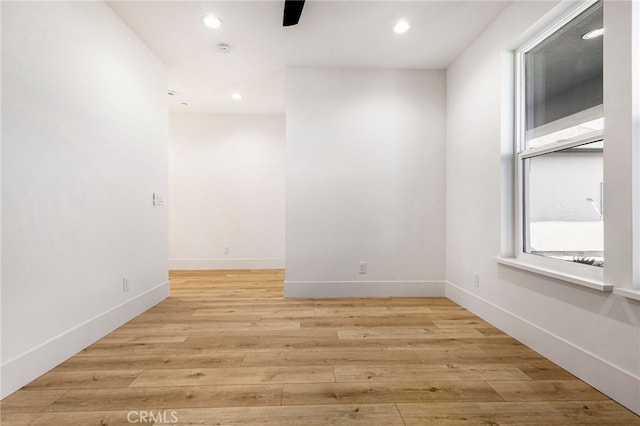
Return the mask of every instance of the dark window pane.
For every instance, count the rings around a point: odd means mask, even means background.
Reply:
[[[603,75],[603,40],[602,36],[583,40],[584,35],[603,26],[602,3],[597,2],[525,54],[524,59],[525,85],[525,130],[526,148],[538,146],[561,139],[566,139],[596,130],[602,129]]]

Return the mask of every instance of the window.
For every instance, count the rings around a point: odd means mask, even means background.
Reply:
[[[518,237],[519,257],[572,273],[586,271],[586,275],[593,276],[604,265],[603,232],[603,126],[603,24],[602,1],[591,1],[583,4],[545,33],[517,52],[517,114],[516,119],[517,139]]]

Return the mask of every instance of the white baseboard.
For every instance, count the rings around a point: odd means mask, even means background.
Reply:
[[[254,269],[285,269],[285,258],[169,258],[169,270],[205,270]]]
[[[451,300],[467,309],[521,342],[587,383],[636,413],[640,415],[640,377],[618,367],[563,338],[552,333],[452,283],[446,282],[446,296]]]
[[[284,298],[328,298],[351,297],[445,297],[445,281],[439,281],[285,281],[284,286]]]
[[[0,368],[1,385],[0,398],[4,398],[53,368],[122,325],[168,297],[170,293],[170,282],[167,281],[91,319],[23,354],[4,363]]]

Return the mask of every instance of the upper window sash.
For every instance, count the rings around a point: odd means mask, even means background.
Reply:
[[[532,135],[532,133],[541,130],[537,128],[526,131],[526,105],[525,58],[526,54],[535,48],[564,27],[568,23],[600,0],[586,0],[570,12],[559,19],[545,30],[515,51],[515,146],[515,152],[520,153],[537,147],[527,147],[527,134]],[[573,117],[569,117],[556,121],[561,122],[567,119],[574,119],[574,126],[578,126],[603,117],[602,110],[602,105],[597,105],[599,106],[580,112]],[[548,127],[549,132],[552,132],[552,127],[559,123],[553,122],[540,127]],[[593,130],[602,132],[603,123],[597,123]],[[580,134],[591,134],[590,128],[586,131],[578,132]],[[553,144],[557,142],[554,140],[549,143]],[[561,135],[559,138],[564,139]]]

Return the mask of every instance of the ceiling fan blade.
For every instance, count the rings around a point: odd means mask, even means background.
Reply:
[[[285,0],[284,7],[283,26],[290,26],[297,25],[301,16],[305,0]]]

